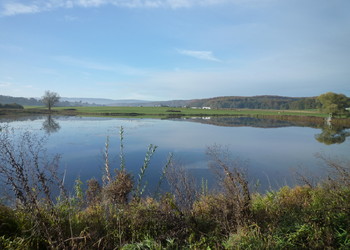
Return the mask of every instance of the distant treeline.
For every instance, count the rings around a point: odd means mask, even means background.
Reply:
[[[8,104],[1,104],[0,102],[0,109],[24,109],[24,108],[23,106],[16,103]]]
[[[20,105],[35,106],[44,106],[44,105],[40,99],[32,98],[16,97],[6,96],[0,95],[0,103],[5,104],[11,104],[15,103]],[[92,106],[91,104],[80,102],[75,102],[63,101],[59,101],[55,106],[69,107],[76,106]]]
[[[0,95],[0,103],[5,104],[9,104],[16,103],[22,105],[37,106],[39,106],[43,105],[42,102],[34,98],[15,97],[7,96],[6,96]]]
[[[315,109],[320,108],[321,104],[317,101],[317,97],[300,97],[302,98],[294,97],[270,96],[237,97],[232,96],[228,97],[219,97],[207,99],[193,100],[188,106],[195,107],[203,107],[220,108],[235,109],[239,108],[258,109],[267,109],[294,110]]]

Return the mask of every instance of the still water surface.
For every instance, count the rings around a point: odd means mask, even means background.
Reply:
[[[203,178],[208,180],[210,187],[215,183],[212,173],[208,166],[207,148],[216,144],[227,146],[232,154],[233,158],[237,157],[245,163],[251,183],[255,183],[259,180],[259,192],[271,188],[278,188],[285,185],[296,185],[295,174],[296,169],[306,174],[321,175],[325,174],[325,168],[314,154],[321,153],[331,157],[335,157],[350,160],[350,151],[349,130],[344,129],[333,132],[328,132],[327,127],[319,128],[313,125],[309,127],[291,123],[240,117],[236,118],[207,118],[162,120],[158,119],[69,117],[29,117],[31,118],[0,119],[0,125],[8,124],[19,131],[26,130],[48,135],[47,149],[50,154],[61,154],[60,168],[66,171],[66,185],[70,189],[78,176],[82,181],[92,178],[101,179],[101,170],[104,164],[103,153],[107,136],[110,136],[110,160],[113,167],[119,167],[119,130],[122,125],[124,129],[124,143],[127,169],[136,177],[143,162],[144,156],[149,144],[158,145],[157,150],[146,174],[149,185],[149,193],[156,186],[161,170],[165,165],[169,152],[173,153],[177,163],[186,169],[200,182]],[[321,139],[315,139],[325,135],[331,137],[327,144]]]

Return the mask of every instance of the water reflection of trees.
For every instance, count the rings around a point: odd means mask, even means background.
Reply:
[[[48,115],[42,125],[43,130],[47,133],[49,134],[57,132],[60,130],[60,126],[58,122],[50,115]]]
[[[327,145],[336,144],[340,144],[345,142],[346,138],[350,136],[349,126],[329,124],[325,126],[323,118],[317,119],[312,119],[303,117],[302,119],[295,117],[291,117],[291,119],[287,120],[272,119],[252,117],[213,117],[203,118],[200,117],[196,118],[185,119],[188,121],[210,124],[218,126],[239,127],[247,127],[270,128],[289,127],[294,126],[301,127],[322,128],[322,132],[315,135],[315,139],[319,142]]]
[[[316,140],[327,145],[336,144],[340,144],[344,142],[349,135],[350,137],[350,131],[347,131],[347,129],[342,127],[329,125],[326,125],[323,129],[322,127],[322,131],[320,134],[316,134],[315,136]]]
[[[299,120],[298,119],[294,120],[287,120],[275,119],[263,118],[244,116],[240,116],[238,117],[212,117],[204,118],[202,117],[186,119],[188,121],[214,125],[218,126],[235,127],[247,127],[268,128],[272,128],[287,127],[294,126],[321,127],[323,123],[318,123],[317,121]],[[323,120],[320,121],[323,122]]]

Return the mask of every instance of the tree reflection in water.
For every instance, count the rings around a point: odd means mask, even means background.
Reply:
[[[326,125],[322,128],[322,132],[320,134],[316,134],[315,136],[316,140],[327,145],[336,144],[340,144],[344,142],[349,135],[350,137],[350,131],[342,127],[330,125]]]
[[[59,131],[61,127],[60,126],[58,122],[50,115],[48,115],[42,125],[42,129],[48,134],[54,133]]]

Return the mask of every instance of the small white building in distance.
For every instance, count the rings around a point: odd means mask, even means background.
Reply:
[[[191,109],[211,109],[211,107],[191,107]]]

